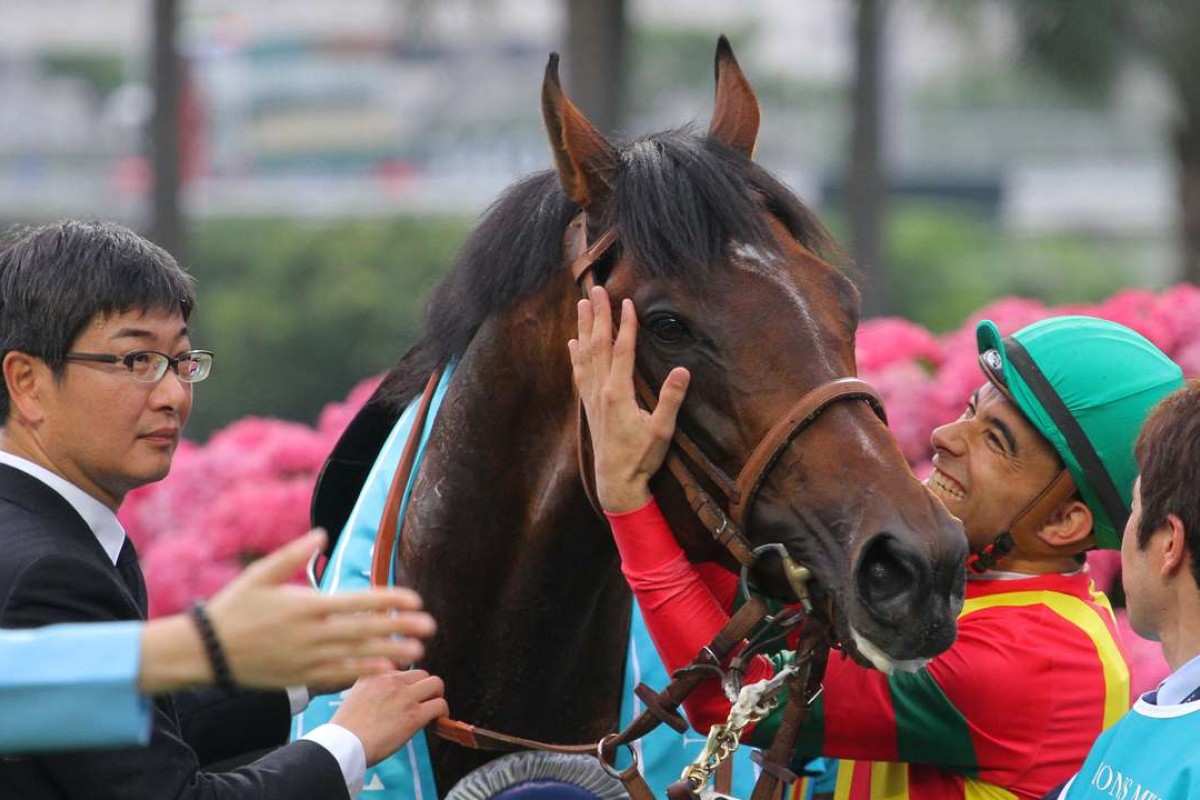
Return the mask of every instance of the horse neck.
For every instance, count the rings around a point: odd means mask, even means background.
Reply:
[[[539,738],[564,740],[607,730],[614,723],[630,605],[606,523],[590,508],[582,491],[576,457],[576,410],[566,340],[573,330],[575,294],[569,280],[485,323],[460,362],[429,445],[402,537],[405,579],[421,592],[440,625],[425,665],[445,679],[450,705],[458,718]]]

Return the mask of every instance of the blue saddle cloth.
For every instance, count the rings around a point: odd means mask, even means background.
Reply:
[[[416,402],[404,411],[385,442],[332,553],[321,580],[320,591],[327,593],[368,588],[374,539],[390,484],[416,416]],[[363,796],[372,800],[432,800],[438,797],[431,769],[426,739],[422,731],[394,756],[367,770]],[[692,731],[682,735],[663,725],[634,745],[646,780],[657,796],[665,796],[666,786],[679,779],[681,770],[699,754],[705,738]],[[639,681],[660,689],[670,682],[667,671],[656,652],[636,602],[633,607],[619,723],[623,728],[645,708],[633,692]],[[295,739],[331,719],[340,701],[339,694],[314,698],[307,709],[294,719],[292,735]],[[749,748],[740,748],[735,754],[733,795],[748,798],[758,770],[749,757]],[[445,369],[435,392],[417,455],[417,464],[423,456],[428,437],[454,371],[452,364]],[[411,479],[402,499],[401,521],[407,507],[413,483]]]

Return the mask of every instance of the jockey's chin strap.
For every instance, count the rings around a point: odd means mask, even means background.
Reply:
[[[998,561],[1008,555],[1020,544],[1025,550],[1036,549],[1036,536],[1052,513],[1076,493],[1076,485],[1069,471],[1064,468],[1014,517],[1007,531],[1000,534],[980,551],[971,553],[967,560],[968,569],[979,574],[992,570]]]

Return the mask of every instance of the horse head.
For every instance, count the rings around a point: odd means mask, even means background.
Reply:
[[[618,149],[566,97],[557,75],[557,56],[551,56],[543,86],[543,112],[562,189],[581,212],[564,238],[564,263],[582,278],[603,282],[615,304],[632,297],[639,313],[638,371],[653,390],[672,367],[685,365],[694,377],[679,419],[689,460],[703,467],[699,481],[719,496],[725,521],[741,527],[752,549],[775,543],[813,572],[815,610],[833,623],[835,635],[856,659],[884,670],[912,668],[948,647],[954,638],[963,589],[966,543],[960,526],[910,472],[870,389],[856,380],[854,345],[860,298],[853,283],[825,259],[835,248],[815,218],[793,194],[752,160],[759,126],[758,101],[723,36],[716,54],[716,103],[707,136],[679,130],[652,135]],[[693,514],[679,481],[663,473],[654,489],[690,559],[732,563]],[[760,586],[783,600],[794,596],[779,558],[761,558],[753,571]]]

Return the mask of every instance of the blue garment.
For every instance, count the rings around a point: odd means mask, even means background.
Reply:
[[[1155,705],[1156,695],[1152,692],[1140,698],[1131,710],[1097,740],[1080,771],[1059,796],[1067,800],[1171,800],[1189,797],[1200,797],[1200,752],[1196,744],[1200,739],[1200,700],[1174,705]]]
[[[405,410],[384,443],[334,549],[321,581],[321,591],[328,593],[369,587],[372,548],[388,490],[416,415],[416,402]],[[434,800],[437,796],[424,732],[419,732],[401,751],[366,771],[363,797],[381,800]],[[679,779],[681,770],[700,753],[705,738],[691,730],[683,736],[666,726],[661,726],[634,745],[644,777],[657,796],[662,796],[669,784]],[[656,652],[636,603],[634,603],[619,725],[625,726],[644,708],[632,691],[639,681],[661,690],[669,681],[667,672]],[[294,738],[331,719],[339,701],[338,695],[314,698],[307,709],[295,718],[292,734]],[[734,796],[749,797],[758,770],[749,757],[750,748],[744,747],[735,752]],[[450,382],[454,367],[446,367],[433,397],[416,460],[419,465],[437,413]],[[400,520],[407,507],[414,480],[410,479],[401,503]],[[626,762],[619,760],[618,767],[624,767]]]
[[[141,623],[133,622],[61,624],[34,630],[0,630],[0,754],[124,747],[147,744],[151,732],[150,702],[138,693],[136,685],[140,659]]]

